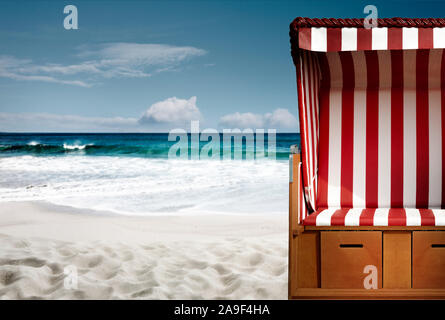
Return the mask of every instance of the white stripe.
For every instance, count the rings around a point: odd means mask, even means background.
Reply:
[[[388,30],[385,26],[384,28],[372,28],[372,50],[386,50],[388,46]]]
[[[432,209],[432,211],[435,217],[435,226],[445,226],[445,210],[439,209]]]
[[[376,226],[388,226],[388,221],[389,209],[385,209],[377,208],[374,215],[373,225]]]
[[[300,214],[302,209],[301,202],[301,192],[299,179],[296,181],[295,181],[297,188],[297,196],[296,194],[297,200],[298,209],[297,214],[297,224],[300,224]],[[290,155],[289,158],[290,169],[289,167],[290,175],[289,183],[295,182],[293,180],[293,174],[292,170],[293,166],[293,155]],[[301,178],[300,177],[300,168],[301,162],[300,162],[297,169],[298,171],[297,177]]]
[[[300,161],[298,171],[299,169],[299,182],[298,180],[299,196],[300,200],[299,204],[301,204],[300,210],[302,214],[302,216],[301,214],[303,220],[307,217],[306,202],[303,195],[302,190],[302,176],[303,172],[302,167],[302,161],[301,163]],[[302,223],[302,221],[298,222],[301,223]]]
[[[310,192],[311,196],[311,201],[313,209],[315,209],[315,187],[314,178],[317,166],[316,165],[316,157],[317,159],[316,150],[316,143],[317,138],[316,133],[316,124],[315,101],[316,99],[314,89],[315,86],[314,81],[314,68],[315,68],[313,59],[312,54],[308,54],[309,67],[308,80],[309,89],[311,94],[310,97],[311,102],[310,106],[311,110],[311,136],[313,144],[311,146],[312,159],[311,168],[311,179],[310,184],[311,188]]]
[[[302,203],[304,203],[304,200],[301,188],[301,183],[302,175],[301,177],[302,171],[302,162],[300,162],[298,166],[298,181],[294,181],[296,182],[298,187],[297,202],[299,206],[298,220],[298,224],[299,224],[303,221],[300,220],[300,215],[304,218],[302,213],[304,212]]]
[[[307,129],[306,134],[308,138],[308,144],[306,147],[306,151],[308,155],[308,160],[307,164],[308,172],[308,186],[312,186],[313,169],[312,161],[313,157],[312,138],[313,131],[312,126],[313,122],[311,113],[310,100],[311,99],[309,89],[310,91],[309,67],[309,60],[308,53],[304,53],[304,80],[303,84],[305,85],[304,91],[305,91],[304,99],[305,111],[307,115]],[[309,193],[309,199],[311,204],[313,204],[312,190],[310,188]]]
[[[342,74],[340,58],[337,52],[327,54],[328,61],[331,75],[335,75],[338,77],[334,83],[331,82],[331,87],[329,95],[329,150],[328,173],[328,207],[340,207],[341,173],[341,152],[342,102],[342,84],[340,83],[342,80]]]
[[[354,66],[355,79],[354,102],[354,114],[353,157],[353,207],[361,208],[365,207],[366,183],[365,179],[366,175],[366,88],[366,59],[363,51],[359,51],[352,54]]]
[[[308,130],[307,124],[305,120],[306,118],[306,114],[305,99],[306,93],[305,95],[304,80],[304,68],[306,64],[305,63],[304,58],[303,60],[304,55],[300,55],[300,68],[301,90],[301,98],[303,105],[304,106],[300,106],[300,110],[302,110],[303,115],[302,113],[303,120],[301,121],[305,135],[303,138],[306,148],[307,149],[308,145],[307,146],[308,143],[306,139]],[[305,160],[304,158],[305,163],[309,163],[309,158],[308,153],[306,149],[304,154],[305,156]],[[306,166],[306,175],[309,176],[309,168],[310,167]],[[302,178],[304,182],[304,178],[302,177]]]
[[[367,68],[366,59],[364,51],[356,51],[358,52],[353,52],[352,55],[354,65],[355,83],[355,88],[367,89]]]
[[[357,49],[357,28],[342,28],[341,31],[342,40],[341,41],[341,50],[344,51],[356,51]]]
[[[407,208],[405,209],[406,215],[406,225],[409,226],[421,226],[421,217],[420,213],[418,209]]]
[[[429,173],[429,207],[440,207],[442,200],[442,131],[441,98],[440,79],[441,68],[442,50],[430,50],[429,61],[429,69],[428,73],[429,85],[428,91],[429,95]]]
[[[381,87],[379,91],[379,120],[378,151],[378,206],[381,208],[390,207],[391,183],[391,100],[391,59],[389,51],[378,51],[379,63],[379,70],[386,72],[380,72],[380,83]]]
[[[434,50],[429,50],[429,65],[428,82],[428,86],[430,89],[433,88],[440,88],[441,86],[441,75],[442,59],[443,49],[432,49]]]
[[[317,51],[326,52],[327,50],[327,29],[325,28],[311,28],[311,50],[313,51]]]
[[[418,29],[416,28],[402,28],[402,45],[403,49],[418,49]]]
[[[404,207],[409,207],[414,208],[416,205],[416,156],[417,158],[416,149],[416,66],[416,57],[417,51],[403,51],[404,89],[403,118],[404,116],[403,133],[404,142],[403,149],[403,201]]]
[[[335,208],[330,208],[322,211],[316,218],[316,226],[330,226],[331,224],[331,218],[335,211],[339,209]]]
[[[318,179],[317,175],[318,161],[318,141],[319,115],[319,109],[318,104],[319,98],[318,91],[319,79],[318,75],[319,69],[318,71],[319,66],[317,57],[313,55],[312,55],[314,63],[314,76],[313,74],[314,82],[313,88],[314,92],[314,98],[315,106],[314,104],[315,118],[315,147],[314,145],[315,151],[315,164],[314,171],[315,169],[314,176],[315,174],[314,184],[315,188],[314,191],[316,192],[318,189]]]
[[[445,48],[445,28],[433,28],[433,44],[434,48]]]
[[[364,209],[358,208],[353,208],[348,211],[345,217],[345,226],[359,226],[360,222],[360,217],[363,210]]]

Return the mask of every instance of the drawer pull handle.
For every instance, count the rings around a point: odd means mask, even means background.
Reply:
[[[363,248],[363,244],[340,244],[340,248]]]
[[[445,248],[445,244],[432,244],[431,247],[434,248]]]

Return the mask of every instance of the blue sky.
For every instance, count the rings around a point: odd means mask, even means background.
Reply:
[[[185,127],[190,119],[201,119],[201,128],[245,127],[256,128],[272,128],[290,132],[298,130],[295,75],[289,51],[288,25],[296,16],[323,17],[364,17],[363,8],[368,4],[377,5],[380,17],[444,17],[445,4],[441,1],[194,1],[4,1],[0,2],[0,131],[130,132],[147,131],[166,131],[175,127]],[[63,29],[64,5],[77,5],[79,30]]]

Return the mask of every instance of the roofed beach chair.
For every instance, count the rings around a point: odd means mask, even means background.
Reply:
[[[289,298],[378,298],[382,299],[417,298],[445,298],[445,192],[445,45],[445,19],[378,19],[377,28],[365,28],[363,19],[318,19],[296,18],[290,26],[292,56],[296,68],[301,139],[301,154],[297,146],[291,147],[290,168],[289,273]]]

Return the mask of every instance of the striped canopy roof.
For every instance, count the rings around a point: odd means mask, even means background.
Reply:
[[[293,47],[313,51],[323,52],[338,51],[381,50],[422,49],[445,48],[445,19],[424,19],[392,18],[378,19],[377,27],[368,29],[364,28],[364,19],[320,19],[298,18],[292,22],[290,35],[293,43]]]

